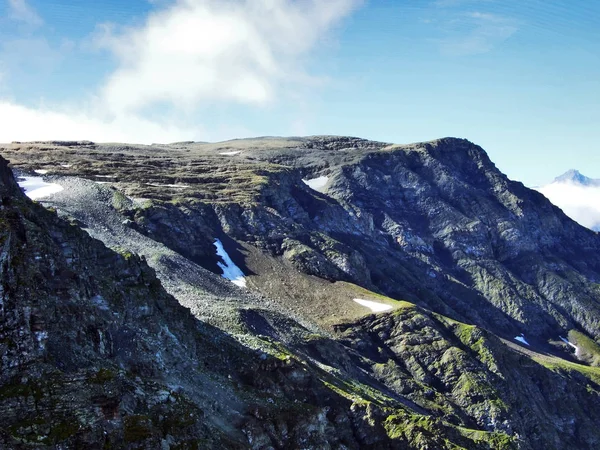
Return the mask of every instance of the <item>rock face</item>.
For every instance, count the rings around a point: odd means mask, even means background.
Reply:
[[[403,146],[342,137],[325,136],[306,138],[262,138],[214,144],[179,143],[168,146],[99,145],[90,142],[13,144],[0,148],[19,171],[43,170],[65,189],[43,200],[54,211],[30,202],[21,193],[5,161],[0,160],[2,198],[2,302],[0,312],[0,445],[9,448],[306,448],[597,448],[600,444],[600,367],[600,237],[571,220],[539,193],[503,176],[479,146],[454,138]],[[223,262],[214,250],[216,238],[245,275],[249,289],[240,289],[219,276]],[[365,299],[392,307],[392,311],[375,315],[352,299]],[[304,182],[323,177],[317,192]]]

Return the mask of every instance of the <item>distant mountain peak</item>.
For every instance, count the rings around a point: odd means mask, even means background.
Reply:
[[[554,183],[563,183],[568,182],[585,186],[600,186],[600,180],[590,178],[584,175],[576,169],[571,169],[566,172],[558,177],[554,179]]]

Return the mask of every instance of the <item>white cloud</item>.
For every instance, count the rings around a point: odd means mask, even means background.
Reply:
[[[297,89],[313,79],[306,73],[306,60],[312,51],[323,43],[329,31],[363,1],[355,0],[176,0],[151,13],[141,25],[120,30],[113,24],[99,25],[94,36],[95,44],[115,56],[117,66],[98,89],[91,108],[67,106],[31,108],[0,97],[0,142],[56,139],[67,140],[122,141],[148,143],[208,139],[201,127],[175,124],[164,111],[183,119],[190,124],[198,110],[206,111],[213,104],[241,104],[260,106],[273,102],[284,96],[291,98],[299,94]],[[30,23],[38,22],[36,13],[22,0],[10,0],[15,17]],[[145,118],[152,111],[153,120]]]
[[[304,77],[302,58],[319,43],[324,34],[358,5],[358,0],[307,0],[303,1],[283,0],[246,0],[242,1],[204,0],[179,0],[173,5],[150,15],[143,26],[118,33],[107,27],[99,43],[112,51],[119,61],[119,68],[110,76],[102,94],[112,111],[138,111],[156,104],[168,104],[177,108],[192,109],[202,103],[225,101],[262,105],[275,99],[281,87],[296,83]]]
[[[191,128],[184,128],[171,123],[157,123],[133,115],[109,117],[105,116],[99,111],[85,111],[81,108],[72,108],[63,111],[50,109],[43,106],[36,108],[30,108],[7,101],[0,100],[0,142],[22,141],[69,140],[90,140],[100,142],[125,142],[138,143],[169,142],[199,139],[203,131],[197,127]]]
[[[535,188],[540,192],[558,207],[562,209],[564,213],[582,225],[591,229],[600,230],[600,187],[590,186],[584,186],[568,182],[556,182],[543,187]]]
[[[480,54],[488,52],[498,45],[512,36],[518,29],[517,25],[515,20],[502,16],[488,13],[476,12],[464,13],[459,19],[454,20],[448,37],[440,41],[440,46],[443,53],[458,56]]]
[[[43,24],[43,21],[36,11],[24,0],[8,0],[9,12],[9,18],[16,21],[25,23],[31,26],[39,26]]]

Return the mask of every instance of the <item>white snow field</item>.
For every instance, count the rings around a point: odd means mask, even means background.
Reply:
[[[49,183],[43,181],[42,177],[19,177],[18,182],[19,186],[24,189],[26,196],[33,200],[37,200],[48,196],[63,190],[63,187],[57,184]]]
[[[530,345],[525,338],[523,334],[519,335],[521,336],[516,336],[514,339],[528,346],[530,346]]]
[[[225,250],[220,240],[216,239],[213,244],[216,248],[217,251],[217,255],[221,257],[225,263],[225,264],[218,262],[218,266],[223,270],[222,278],[223,277],[229,280],[233,283],[241,287],[246,287],[247,283],[244,274],[241,270],[231,259]]]
[[[579,356],[579,347],[572,343],[567,339],[562,337],[563,336],[559,336],[561,340],[570,346],[575,349],[575,355],[578,356]]]
[[[160,187],[180,188],[181,189],[187,188],[191,187],[189,185],[181,184],[166,184],[150,183],[145,183],[149,186],[158,187]]]
[[[318,191],[324,188],[328,181],[329,181],[329,177],[327,176],[321,176],[316,178],[310,179],[303,179],[302,181],[312,189]]]
[[[218,154],[222,155],[231,156],[236,155],[242,152],[240,151],[230,151],[228,152],[222,152]]]
[[[355,298],[353,301],[363,306],[368,308],[373,312],[382,312],[391,310],[393,307],[389,305],[367,300]]]

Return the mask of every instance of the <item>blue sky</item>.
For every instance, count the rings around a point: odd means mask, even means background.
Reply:
[[[213,141],[247,136],[332,134],[357,136],[389,142],[405,143],[447,136],[465,137],[485,148],[501,170],[529,185],[543,184],[568,169],[577,168],[590,177],[600,177],[600,2],[585,1],[441,0],[424,1],[296,0],[96,0],[0,0],[0,141],[85,138],[98,141],[166,142],[191,139]]]

